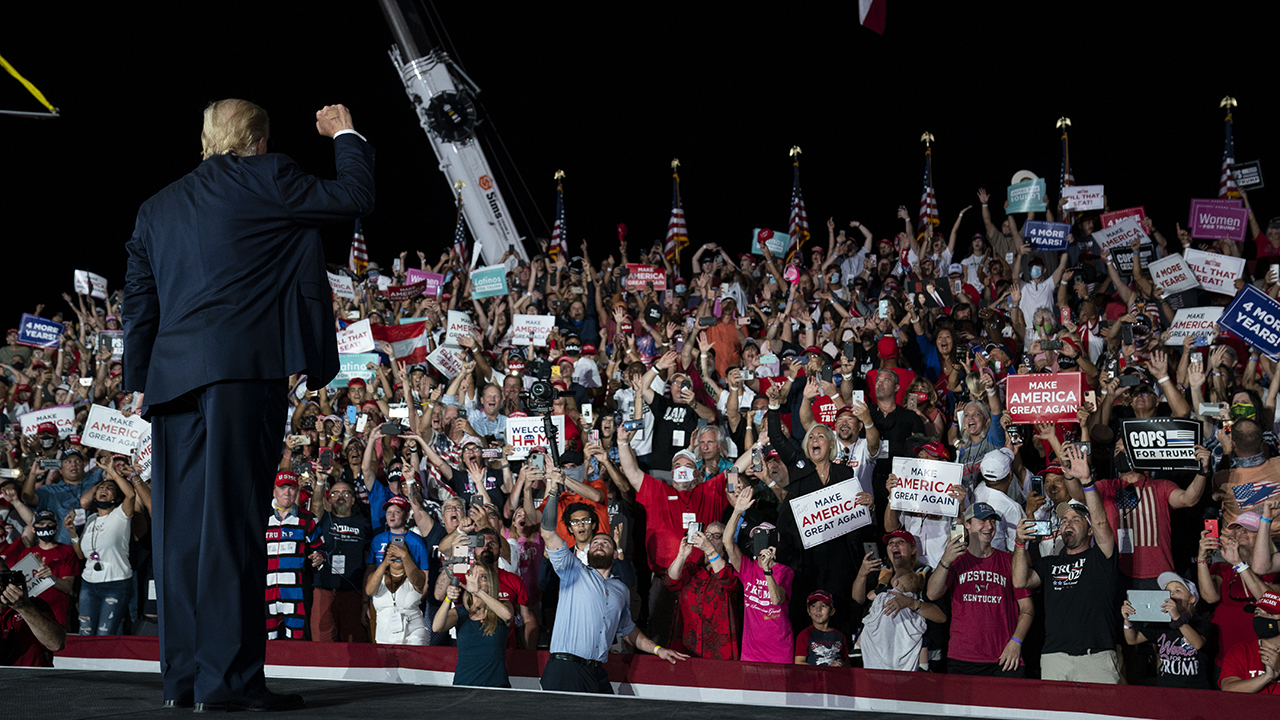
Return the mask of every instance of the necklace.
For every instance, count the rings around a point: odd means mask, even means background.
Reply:
[[[98,515],[94,520],[90,541],[90,553],[89,558],[94,561],[93,570],[98,573],[103,569],[100,560],[100,556],[96,549],[98,538],[102,530],[102,521],[105,516]]]

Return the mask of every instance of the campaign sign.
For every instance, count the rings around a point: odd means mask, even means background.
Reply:
[[[90,295],[91,297],[105,300],[107,297],[107,280],[101,276],[87,271],[79,270],[74,270],[74,285],[76,293]]]
[[[12,571],[22,573],[25,580],[28,597],[36,597],[54,586],[56,579],[52,577],[44,578],[36,578],[40,565],[40,556],[32,552],[11,567]]]
[[[1143,205],[1102,214],[1099,218],[1104,229],[1112,226],[1127,218],[1134,218],[1135,222],[1140,223],[1145,217],[1145,209]]]
[[[1237,186],[1248,191],[1264,188],[1264,184],[1260,166],[1260,161],[1253,161],[1245,163],[1237,163],[1232,166],[1232,175]]]
[[[633,263],[627,263],[629,274],[625,279],[625,288],[629,291],[643,291],[647,289],[647,284],[652,282],[655,291],[665,291],[667,287],[665,270],[648,265]]]
[[[393,285],[393,277],[386,275],[378,275],[375,280],[371,275],[371,279],[374,279],[379,293],[387,290]]]
[[[956,518],[959,513],[959,502],[949,494],[952,487],[962,485],[963,465],[956,463],[897,456],[893,459],[892,472],[898,477],[897,484],[890,492],[890,509]]]
[[[38,425],[44,422],[51,422],[55,424],[60,438],[65,438],[74,433],[75,425],[75,411],[73,406],[68,404],[44,408],[23,414],[18,417],[22,434],[28,436],[35,436]]]
[[[1083,396],[1083,375],[1079,372],[1053,374],[1037,373],[1026,375],[1008,375],[1006,383],[1006,403],[1012,422],[1016,424],[1045,423],[1078,423],[1077,415]]]
[[[464,352],[461,348],[447,345],[439,345],[427,358],[429,363],[451,379],[455,377],[463,370]]]
[[[353,281],[350,277],[339,273],[327,272],[328,280],[333,294],[338,297],[350,300],[354,300],[355,298]]]
[[[1046,210],[1044,199],[1046,192],[1046,183],[1044,178],[1032,179],[1008,186],[1007,192],[1008,206],[1006,210],[1006,214],[1032,212],[1041,212]]]
[[[1063,209],[1071,211],[1100,210],[1104,208],[1104,185],[1085,185],[1079,186],[1073,185],[1063,188],[1063,196],[1068,200]]]
[[[339,354],[340,369],[336,376],[326,387],[331,388],[339,388],[348,387],[350,379],[359,378],[367,382],[371,380],[375,373],[366,366],[370,363],[379,364],[381,358],[375,353],[357,353],[353,354]]]
[[[762,240],[772,255],[777,256],[784,255],[791,243],[791,238],[789,234],[779,233],[767,228],[754,228],[752,236],[751,253],[757,255],[763,255],[760,244]]]
[[[1175,317],[1169,328],[1169,337],[1165,344],[1181,346],[1185,338],[1189,336],[1209,338],[1214,334],[1218,320],[1222,314],[1224,309],[1220,307],[1179,308],[1176,312]]]
[[[1140,226],[1138,220],[1132,217],[1124,217],[1100,230],[1094,232],[1092,236],[1101,250],[1110,250],[1116,248],[1130,248],[1135,238],[1143,245],[1150,245],[1150,238]]]
[[[532,417],[508,417],[506,427],[506,443],[514,448],[514,453],[507,458],[510,460],[521,460],[527,458],[532,449],[549,447],[549,439],[546,433],[543,415]],[[566,452],[567,444],[563,415],[554,415],[553,424],[557,432],[557,445],[559,452]]]
[[[99,405],[92,405],[81,438],[82,445],[106,450],[117,454],[130,455],[133,450],[150,439],[150,424],[138,415],[125,416],[118,411]]]
[[[1122,436],[1130,462],[1135,470],[1173,471],[1178,470],[1197,470],[1200,464],[1195,455],[1195,447],[1200,444],[1201,424],[1198,420],[1178,419],[1165,417],[1149,418],[1122,419]]]
[[[337,333],[338,354],[344,354],[364,353],[373,351],[375,347],[369,320],[364,319],[349,325]]]
[[[1050,251],[1066,251],[1068,248],[1071,225],[1066,223],[1059,223],[1039,221],[1027,221],[1021,231],[1025,240],[1035,245],[1037,250]]]
[[[410,269],[406,271],[406,282],[410,284],[415,284],[419,282],[425,281],[423,294],[432,297],[439,296],[444,283],[444,275],[436,273],[430,273],[415,269]]]
[[[379,287],[380,294],[389,301],[398,302],[415,298],[422,294],[425,290],[426,285],[425,281],[420,281],[416,283],[397,286],[392,285],[385,288]],[[381,282],[382,277],[378,278]]]
[[[1219,326],[1231,332],[1273,360],[1280,359],[1280,304],[1252,285],[1246,285],[1239,295],[1227,307],[1218,322]]]
[[[136,451],[136,463],[139,469],[139,474],[144,481],[151,479],[152,469],[152,453],[153,447],[149,429],[146,437],[139,446]]]
[[[1210,239],[1229,239],[1239,242],[1245,242],[1249,211],[1241,207],[1229,207],[1209,204],[1196,200],[1192,200],[1189,218],[1188,231],[1193,238]]]
[[[481,299],[489,297],[506,295],[508,291],[506,277],[507,271],[505,265],[494,265],[474,270],[471,275],[472,289],[472,299]]]
[[[1112,257],[1119,272],[1123,275],[1128,276],[1132,274],[1133,264],[1133,252],[1131,248],[1126,246],[1117,248],[1112,251]],[[1141,244],[1139,250],[1139,255],[1143,267],[1149,267],[1155,255],[1153,244]]]
[[[454,310],[449,310],[445,340],[447,344],[460,347],[462,345],[458,342],[458,338],[465,336],[471,337],[476,327],[471,321],[470,317],[466,312]]]
[[[857,479],[850,479],[790,500],[794,519],[801,536],[803,547],[807,550],[821,544],[845,535],[872,522],[871,507],[857,504],[855,498],[863,490]]]
[[[524,345],[546,346],[550,334],[555,328],[555,317],[551,315],[533,315],[517,314],[513,316],[512,333],[512,343],[517,346]]]
[[[1245,267],[1245,259],[1221,254],[1202,251],[1187,247],[1184,251],[1185,261],[1192,270],[1201,286],[1211,292],[1232,296],[1236,295],[1235,280],[1241,276]]]
[[[1164,288],[1166,296],[1174,293],[1196,288],[1201,286],[1195,275],[1181,254],[1177,253],[1152,261],[1148,267],[1152,278],[1160,287]]]
[[[62,324],[34,315],[23,313],[19,328],[18,343],[36,347],[58,347],[64,328]]]
[[[116,331],[104,330],[98,332],[98,344],[97,348],[99,352],[106,349],[110,349],[111,353],[111,361],[117,361],[122,360],[124,351],[124,346],[123,331],[119,330]]]

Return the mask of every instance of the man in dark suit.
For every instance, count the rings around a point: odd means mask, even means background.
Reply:
[[[265,110],[247,101],[231,99],[214,102],[205,110],[202,137],[204,161],[192,172],[158,193],[142,205],[131,241],[123,303],[125,343],[124,388],[137,393],[136,407],[153,423],[153,543],[165,707],[271,710],[302,706],[302,697],[270,694],[264,683],[266,557],[262,541],[287,410],[288,377],[305,372],[309,389],[321,389],[336,375],[338,364],[335,327],[318,226],[368,215],[374,206],[373,149],[353,128],[350,113],[341,105],[327,106],[316,114],[318,133],[333,138],[338,180],[323,180],[305,173],[287,156],[267,153],[269,122]]]

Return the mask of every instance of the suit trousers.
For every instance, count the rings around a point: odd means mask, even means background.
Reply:
[[[153,446],[153,555],[159,617],[160,656],[165,699],[223,703],[265,690],[264,668],[266,643],[264,599],[267,567],[265,539],[266,523],[286,418],[288,388],[284,379],[215,382],[150,409]]]

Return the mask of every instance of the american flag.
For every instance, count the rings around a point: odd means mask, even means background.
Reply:
[[[1225,197],[1229,198],[1240,197],[1232,173],[1232,166],[1234,162],[1234,144],[1232,136],[1232,120],[1229,114],[1225,121],[1225,141],[1220,181],[1219,198]]]
[[[1062,136],[1062,163],[1060,175],[1060,197],[1064,193],[1065,187],[1074,185],[1074,178],[1069,159],[1067,134],[1064,132]]]
[[[920,202],[918,227],[922,228],[928,223],[939,226],[940,222],[932,181],[931,170],[931,149],[926,147],[926,159],[923,183],[922,197]]]
[[[549,253],[554,260],[561,251],[568,255],[568,249],[566,237],[562,182],[557,182],[557,200],[555,217],[549,249]],[[562,176],[557,173],[557,179]]]
[[[1133,484],[1117,488],[1116,503],[1120,516],[1120,528],[1129,530],[1135,547],[1158,547],[1160,519],[1159,505],[1156,501],[1153,487],[1144,484],[1140,489]]]
[[[1172,448],[1194,447],[1196,440],[1196,434],[1194,430],[1165,430],[1166,446]]]
[[[461,263],[467,262],[466,247],[466,239],[463,214],[461,211],[461,198],[459,194],[458,203],[459,201],[459,210],[456,223],[454,243],[454,248],[458,255]]]
[[[810,238],[809,224],[799,181],[798,157],[793,164],[794,173],[793,178],[793,189],[791,199],[791,208],[789,222],[789,232],[793,246],[792,252],[799,249]]]
[[[673,192],[672,209],[669,221],[664,249],[664,255],[670,261],[675,261],[678,256],[678,250],[686,246],[689,242],[680,198],[678,173],[673,172]]]
[[[362,233],[360,220],[358,218],[355,222],[354,234],[349,253],[349,269],[354,273],[358,275],[362,275],[366,272],[368,263],[368,252],[364,241],[364,237]]]
[[[1242,508],[1252,507],[1274,496],[1280,489],[1276,484],[1267,482],[1251,482],[1232,487],[1232,492],[1238,504]]]

